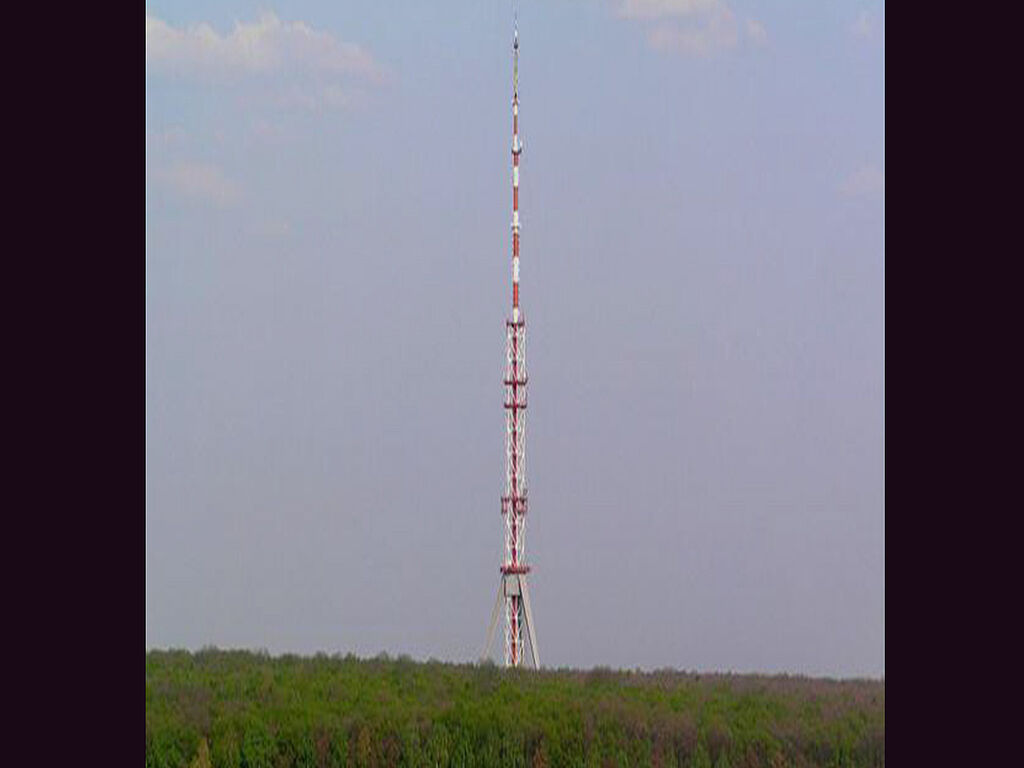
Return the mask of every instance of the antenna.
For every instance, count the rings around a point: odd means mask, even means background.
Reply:
[[[504,664],[511,667],[520,666],[528,648],[535,668],[540,668],[539,656],[526,576],[530,570],[524,559],[524,530],[527,507],[527,489],[525,479],[525,412],[527,405],[526,386],[528,381],[525,358],[525,320],[520,310],[519,293],[520,220],[519,215],[519,162],[522,149],[518,129],[518,59],[519,49],[517,12],[514,21],[513,54],[513,90],[512,187],[513,191],[512,232],[512,318],[506,321],[506,363],[504,376],[506,424],[506,474],[505,491],[501,499],[501,513],[504,520],[505,546],[497,597],[485,642],[484,657],[489,654],[500,607],[504,604],[505,626]]]

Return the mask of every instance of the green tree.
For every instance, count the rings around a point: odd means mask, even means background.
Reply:
[[[171,733],[163,733],[156,736],[151,742],[147,751],[146,762],[146,768],[183,768],[186,764],[186,759],[175,736]]]
[[[420,768],[424,761],[423,756],[423,752],[421,748],[419,735],[416,729],[410,725],[406,725],[403,729],[401,735],[401,753],[399,764],[402,768]]]
[[[501,745],[501,765],[511,768],[526,768],[526,763],[525,746],[521,734],[511,732],[507,728],[502,732]]]
[[[327,758],[326,763],[329,768],[346,768],[349,764],[349,757],[348,742],[341,733],[333,733],[330,738],[327,750]]]
[[[229,729],[213,736],[213,746],[211,758],[213,768],[241,768],[241,753],[236,734]]]
[[[296,768],[316,768],[317,762],[315,745],[311,734],[307,731],[300,730],[291,736],[292,765]]]
[[[444,723],[437,722],[433,727],[426,746],[426,764],[431,768],[446,768],[450,766],[452,747],[452,740],[449,732]]]
[[[310,768],[349,768],[356,765],[380,768],[473,768],[496,765],[529,768],[534,764],[573,768],[730,766],[778,768],[782,765],[875,768],[885,763],[884,681],[839,681],[784,677],[697,675],[664,670],[653,673],[580,672],[571,670],[524,672],[381,657],[370,661],[339,655],[308,658],[207,649],[199,653],[151,651],[146,654],[146,768]]]
[[[274,759],[276,754],[275,744],[263,722],[253,719],[246,727],[242,742],[241,753],[241,768],[273,768]]]

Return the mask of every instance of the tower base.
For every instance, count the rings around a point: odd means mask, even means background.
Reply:
[[[521,597],[524,611],[528,642],[527,646],[534,669],[540,669],[539,654],[535,634],[535,629],[527,581],[525,573],[514,572],[503,573],[499,582],[496,599],[487,633],[484,650],[481,658],[485,660],[489,657],[499,616],[506,600],[513,597]]]

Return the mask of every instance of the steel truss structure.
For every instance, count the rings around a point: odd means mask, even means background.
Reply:
[[[513,101],[512,177],[513,197],[512,234],[512,318],[506,321],[506,360],[504,378],[506,425],[506,473],[504,494],[501,498],[501,512],[504,522],[504,552],[497,598],[488,631],[483,656],[489,655],[500,607],[504,606],[505,623],[504,662],[507,667],[520,667],[528,651],[534,667],[538,669],[540,665],[526,575],[531,571],[524,558],[524,532],[527,509],[527,489],[525,477],[525,420],[527,404],[526,339],[525,319],[519,304],[519,163],[522,147],[518,134],[518,30],[516,25],[513,41]]]

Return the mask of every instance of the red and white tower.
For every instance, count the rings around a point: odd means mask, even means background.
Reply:
[[[524,557],[524,531],[527,509],[527,490],[525,478],[525,413],[527,405],[525,351],[525,320],[519,304],[519,259],[520,231],[519,208],[519,163],[522,147],[518,133],[518,32],[516,24],[513,42],[513,88],[512,111],[513,118],[512,159],[512,318],[506,321],[506,358],[504,378],[506,425],[506,476],[504,493],[501,499],[501,512],[504,522],[504,552],[498,593],[485,645],[484,656],[489,653],[500,608],[504,605],[505,623],[504,661],[506,666],[519,667],[528,651],[535,668],[539,668],[539,657],[526,577],[529,570]]]

